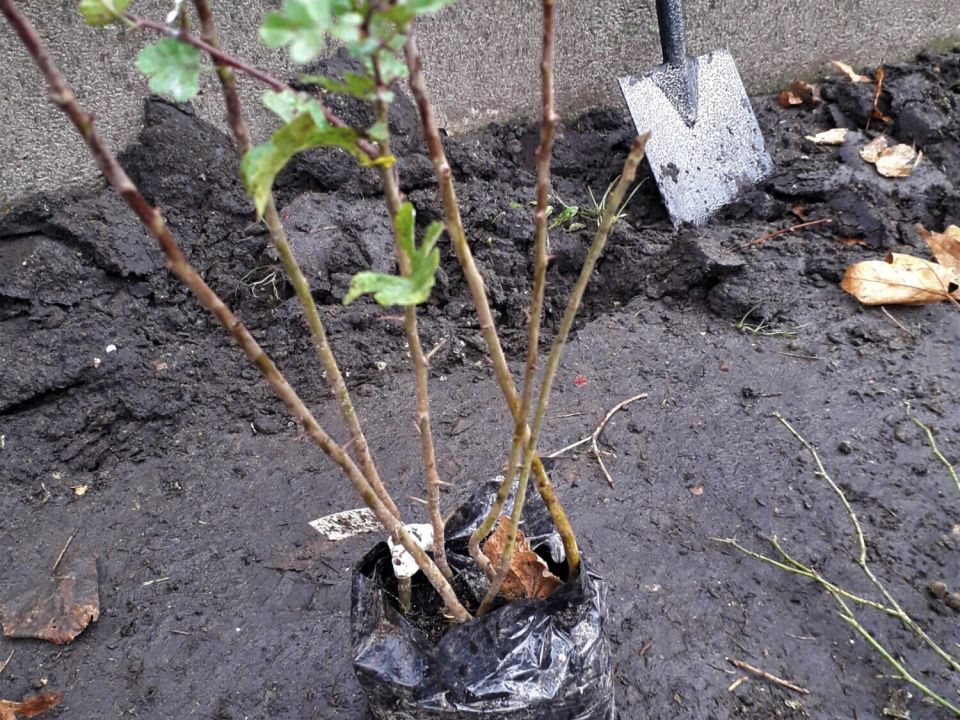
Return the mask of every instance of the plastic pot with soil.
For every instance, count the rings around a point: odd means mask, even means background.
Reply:
[[[611,720],[615,716],[611,658],[605,630],[607,594],[606,582],[582,563],[578,576],[568,578],[563,545],[541,500],[532,492],[522,510],[528,545],[562,582],[545,597],[507,601],[501,598],[487,613],[466,623],[451,626],[443,617],[443,607],[436,593],[420,573],[413,577],[410,608],[403,609],[388,543],[379,543],[354,567],[351,604],[353,666],[367,697],[372,715],[379,719],[440,719]],[[474,610],[481,602],[488,584],[468,554],[469,536],[479,527],[493,502],[500,482],[492,480],[479,488],[446,522],[446,551],[459,593]]]

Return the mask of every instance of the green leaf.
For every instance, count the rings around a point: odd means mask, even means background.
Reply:
[[[342,79],[325,76],[305,76],[301,78],[301,82],[319,85],[329,92],[348,95],[367,101],[372,101],[377,99],[376,83],[370,75],[347,72]],[[390,94],[392,102],[393,93]]]
[[[436,12],[454,3],[457,0],[408,0],[404,4],[412,9],[417,15]]]
[[[184,102],[193,98],[199,91],[199,49],[172,38],[165,38],[152,45],[143,48],[137,56],[137,67],[149,77],[149,86],[153,92],[168,96],[178,102]]]
[[[380,78],[383,85],[390,87],[395,81],[405,79],[408,75],[408,68],[404,60],[394,53],[388,50],[381,50],[376,55],[379,64]]]
[[[334,127],[327,122],[318,103],[312,101],[306,108],[273,134],[269,142],[256,146],[245,154],[241,163],[241,174],[248,193],[253,197],[258,215],[262,215],[269,199],[275,177],[285,165],[295,154],[318,146],[336,146],[341,147],[360,159],[366,157],[357,146],[358,134],[350,127]]]
[[[366,129],[366,137],[371,140],[377,142],[381,142],[387,140],[389,136],[389,129],[386,121],[378,121]]]
[[[297,92],[290,89],[286,89],[280,92],[268,91],[263,95],[263,104],[285,122],[289,122],[312,103],[317,102],[307,94],[302,92]]]
[[[579,212],[579,206],[566,206],[549,225],[549,229],[553,229],[566,223],[576,217]]]
[[[326,35],[335,25],[335,13],[352,16],[357,14],[346,12],[351,4],[329,0],[286,0],[281,11],[268,13],[260,30],[260,37],[268,47],[277,48],[288,46],[291,59],[296,63],[302,64],[312,61],[322,52],[326,44]],[[352,24],[353,17],[347,17],[347,25]],[[341,28],[340,34],[345,34],[345,30]]]
[[[415,212],[412,204],[406,202],[401,205],[394,222],[395,235],[397,246],[410,261],[411,272],[403,277],[366,271],[359,273],[352,278],[349,290],[342,303],[348,304],[363,294],[371,294],[376,302],[384,306],[397,305],[405,306],[421,304],[426,301],[434,285],[436,272],[439,266],[440,254],[436,244],[444,228],[443,223],[432,222],[426,230],[420,248],[415,245]]]
[[[122,19],[122,14],[129,4],[131,0],[80,0],[78,9],[85,23],[92,26],[105,26]]]

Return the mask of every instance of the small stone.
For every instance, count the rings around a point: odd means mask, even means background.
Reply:
[[[844,455],[848,455],[852,453],[854,449],[852,444],[848,441],[844,440],[839,443],[838,447],[838,451]]]

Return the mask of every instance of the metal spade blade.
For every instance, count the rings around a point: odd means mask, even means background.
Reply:
[[[666,207],[675,226],[683,224],[702,225],[719,209],[771,173],[773,168],[751,105],[733,59],[728,51],[720,49],[693,59],[686,55],[681,0],[656,0],[664,63],[638,78],[622,77],[619,82],[638,132],[651,131],[652,135],[646,149],[646,155]]]

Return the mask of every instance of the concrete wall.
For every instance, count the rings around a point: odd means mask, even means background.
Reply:
[[[955,0],[687,0],[688,47],[694,55],[723,45],[732,51],[751,92],[768,92],[793,77],[817,75],[831,58],[869,65],[900,58],[947,37],[960,38],[960,3]],[[430,85],[442,120],[452,131],[533,113],[536,107],[539,4],[536,0],[464,0],[424,24],[420,30]],[[558,105],[566,114],[602,103],[619,102],[616,75],[640,71],[660,61],[653,0],[558,0]],[[96,172],[66,120],[46,103],[39,76],[8,27],[0,21],[0,203],[32,191],[91,178]],[[99,128],[117,149],[136,134],[146,85],[133,67],[132,58],[148,38],[125,33],[116,27],[105,31],[83,27],[75,10],[77,0],[31,0],[20,3],[34,21],[86,107],[96,112]],[[286,77],[293,72],[280,52],[266,52],[255,40],[261,16],[280,1],[213,0],[226,49]],[[202,115],[219,123],[222,112],[217,86],[211,73],[195,105]],[[274,123],[266,113],[256,111],[260,90],[248,82],[242,86],[257,134],[262,137]],[[140,0],[132,5],[138,13],[160,19],[171,5],[170,0]]]

